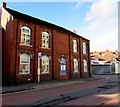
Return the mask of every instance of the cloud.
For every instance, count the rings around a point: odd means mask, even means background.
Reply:
[[[91,6],[90,7],[89,11],[87,12],[85,17],[84,20],[84,21],[90,23],[87,26],[76,29],[80,35],[82,35],[87,38],[90,39],[91,43],[91,51],[95,51],[95,50],[99,51],[107,49],[112,50],[118,49],[118,11],[117,2],[115,2],[115,0],[101,0],[98,2],[93,2]]]
[[[75,7],[76,8],[80,8],[80,7],[82,3],[83,2],[78,2]]]
[[[80,1],[76,2],[77,3],[73,6],[69,6],[70,9],[74,10],[82,7],[83,3],[84,2],[78,2]]]
[[[98,2],[93,3],[91,7],[89,12],[87,12],[86,16],[85,21],[90,21],[94,19],[100,18],[105,19],[103,18],[110,17],[112,14],[113,16],[113,14],[116,10],[117,6],[116,8],[116,3],[114,1],[116,0],[108,0],[110,1],[106,0],[107,1],[103,0],[101,0]]]

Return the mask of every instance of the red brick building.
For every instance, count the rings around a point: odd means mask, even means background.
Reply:
[[[1,6],[1,25],[3,29],[2,36],[2,50],[3,82],[5,84],[15,84],[31,82],[39,82],[49,80],[58,80],[75,78],[90,77],[91,77],[90,51],[90,47],[89,40],[74,33],[66,29],[61,27],[44,21],[13,10],[8,8],[7,8],[5,3],[4,2]]]

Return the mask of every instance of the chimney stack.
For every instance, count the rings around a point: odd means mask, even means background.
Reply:
[[[76,34],[76,30],[72,30],[74,31],[72,32]]]
[[[0,6],[0,7],[4,7],[5,8],[6,7],[6,3],[4,1]]]

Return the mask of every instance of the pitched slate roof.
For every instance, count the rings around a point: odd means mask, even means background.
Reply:
[[[76,34],[64,28],[51,23],[44,21],[34,17],[21,13],[16,11],[9,8],[4,8],[15,18],[16,18],[28,21],[39,25],[43,25],[53,29],[56,29],[60,31],[65,32],[70,35],[77,36],[82,38],[86,40],[89,40]]]

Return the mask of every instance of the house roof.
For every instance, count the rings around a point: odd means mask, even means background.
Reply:
[[[72,32],[73,31],[70,31],[62,27],[56,25],[42,20],[28,15],[21,13],[17,11],[13,10],[9,8],[4,8],[15,18],[16,18],[28,21],[39,25],[44,25],[50,28],[59,30],[60,31],[68,33],[70,35],[71,35],[83,38],[84,39],[89,41],[89,40]]]
[[[115,59],[115,57],[113,53],[108,50],[104,51],[98,52],[91,52],[91,59],[94,59],[95,61],[95,59],[107,61],[111,61]]]

